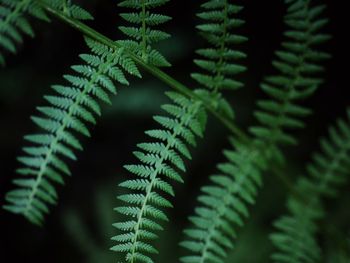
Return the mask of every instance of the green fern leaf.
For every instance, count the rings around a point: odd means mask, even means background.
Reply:
[[[164,67],[171,65],[161,53],[151,46],[155,43],[164,40],[170,37],[170,35],[162,31],[152,29],[152,27],[168,22],[171,18],[171,17],[159,14],[151,13],[151,9],[161,6],[167,3],[169,0],[129,0],[121,0],[118,6],[134,9],[136,12],[128,13],[123,13],[119,15],[128,22],[135,25],[135,27],[131,26],[122,26],[118,28],[128,37],[132,39],[121,43],[127,48],[142,58],[145,62],[158,67]]]
[[[23,35],[27,35],[34,38],[34,32],[30,24],[28,17],[33,17],[47,22],[51,21],[36,0],[0,0],[0,48],[8,52],[16,53],[17,49],[17,46],[23,42]],[[67,4],[67,1],[59,0],[45,0],[45,2],[55,9],[64,11],[70,17],[81,20],[88,20],[93,18],[87,11],[77,5]],[[5,66],[5,58],[0,49],[0,65]]]
[[[330,55],[318,51],[316,45],[320,44],[324,41],[319,41],[321,35],[323,40],[328,40],[330,36],[319,32],[327,24],[328,20],[320,17],[325,6],[312,6],[311,1],[301,0],[286,1],[289,5],[288,12],[284,19],[290,29],[284,35],[288,38],[283,44],[284,50],[275,52],[278,59],[273,62],[273,66],[275,67],[279,74],[267,77],[262,85],[262,90],[274,100],[262,100],[258,102],[259,110],[255,112],[255,116],[262,127],[252,127],[250,130],[253,135],[265,141],[271,141],[271,144],[295,144],[296,140],[285,132],[286,129],[303,128],[303,122],[297,119],[311,113],[308,109],[298,105],[296,102],[312,95],[323,80],[316,75],[323,72],[323,67],[319,63]],[[316,57],[315,54],[323,54]]]
[[[287,22],[294,16],[298,17],[298,21],[302,22],[307,21],[307,27],[300,31],[302,35],[305,30],[309,34],[307,39],[286,42],[287,51],[276,52],[280,60],[273,64],[281,74],[267,78],[261,88],[273,99],[259,101],[258,105],[261,109],[254,114],[261,126],[253,126],[250,130],[255,137],[249,145],[242,145],[232,140],[231,144],[235,150],[224,151],[227,162],[218,165],[219,173],[210,177],[213,185],[202,188],[202,194],[198,199],[200,206],[195,209],[195,216],[189,217],[193,227],[185,231],[186,240],[180,244],[190,251],[190,255],[180,258],[184,262],[223,262],[226,257],[226,251],[234,247],[233,238],[236,234],[236,227],[244,225],[244,220],[248,215],[248,207],[255,202],[258,190],[262,183],[261,173],[266,170],[269,162],[273,161],[283,162],[283,155],[278,146],[282,144],[296,144],[296,139],[284,130],[304,127],[304,125],[300,118],[310,114],[310,110],[297,104],[298,100],[308,97],[315,91],[321,80],[313,75],[317,70],[313,72],[307,71],[302,72],[306,65],[312,64],[321,69],[319,63],[325,56],[318,60],[310,59],[310,54],[317,53],[315,47],[307,42],[319,31],[309,31],[310,27],[318,21],[318,14],[310,18],[314,8],[310,7],[309,1],[297,0],[299,6],[290,5],[286,17]],[[209,1],[207,5],[211,7],[222,7],[224,1]],[[288,47],[293,45],[303,47],[297,51]],[[301,12],[302,16],[294,15]],[[289,25],[294,30],[294,25]]]
[[[17,214],[22,214],[33,223],[40,225],[44,219],[44,214],[48,213],[48,204],[56,204],[57,195],[51,182],[63,183],[63,176],[71,174],[68,166],[63,159],[67,158],[73,160],[77,160],[74,150],[81,150],[82,146],[77,138],[79,134],[90,136],[87,124],[96,124],[95,114],[100,115],[101,111],[98,101],[110,103],[109,94],[117,94],[113,81],[123,84],[128,83],[123,72],[131,72],[135,75],[140,76],[135,64],[124,54],[123,49],[114,50],[90,39],[85,40],[91,50],[92,54],[81,54],[81,58],[86,64],[71,67],[78,76],[68,75],[63,76],[70,84],[66,86],[56,85],[52,87],[57,94],[53,96],[44,96],[50,106],[37,108],[42,113],[41,117],[33,116],[32,121],[44,131],[39,134],[25,136],[25,140],[35,145],[23,148],[25,156],[17,158],[23,167],[18,169],[18,173],[29,178],[14,180],[14,184],[19,188],[8,193],[7,198],[8,203],[4,208]]]
[[[225,89],[236,89],[242,87],[242,83],[235,80],[232,77],[237,74],[246,71],[245,67],[235,63],[235,61],[245,58],[247,56],[242,52],[232,49],[232,44],[238,44],[234,39],[236,38],[242,40],[238,42],[246,42],[246,37],[235,35],[231,32],[245,23],[244,21],[233,17],[234,16],[241,11],[242,7],[231,4],[225,0],[218,1],[208,1],[203,4],[202,5],[203,12],[196,15],[205,21],[205,23],[197,26],[197,28],[201,34],[212,46],[208,48],[198,50],[195,52],[203,58],[194,61],[197,66],[207,73],[194,73],[191,75],[198,83],[211,90],[215,93],[220,90]]]
[[[248,208],[248,204],[254,204],[258,189],[262,185],[261,172],[267,165],[266,159],[260,153],[258,149],[244,145],[231,139],[231,144],[236,150],[225,151],[225,156],[229,162],[223,163],[218,165],[219,174],[214,175],[210,177],[212,185],[201,188],[203,194],[199,196],[198,200],[201,205],[196,207],[195,211],[195,215],[189,218],[194,227],[185,230],[186,241],[181,242],[181,246],[190,251],[191,255],[182,257],[181,262],[222,262],[227,255],[226,250],[233,248],[232,236],[236,236],[235,226],[242,226],[245,218],[249,217]]]
[[[149,239],[153,239],[157,237],[155,232],[163,228],[159,225],[159,221],[165,221],[169,220],[162,209],[172,206],[167,197],[163,197],[164,194],[174,195],[173,187],[166,181],[170,180],[184,182],[179,171],[185,171],[184,161],[184,157],[191,158],[190,152],[186,145],[189,144],[195,145],[195,136],[202,136],[205,124],[206,117],[201,103],[192,101],[177,93],[168,91],[167,96],[172,100],[173,104],[165,105],[162,107],[171,117],[154,116],[154,120],[162,127],[160,129],[152,130],[146,132],[147,135],[157,142],[150,142],[139,144],[138,147],[141,151],[133,152],[142,164],[134,165],[125,165],[126,170],[135,175],[137,179],[128,180],[120,184],[121,187],[126,188],[133,191],[134,193],[120,196],[119,199],[125,202],[125,206],[114,209],[126,217],[126,221],[113,225],[122,233],[112,238],[119,243],[110,249],[114,251],[124,253],[126,262],[134,262],[138,261],[153,262],[150,255],[158,252],[153,245],[149,244]]]
[[[23,35],[34,36],[34,32],[26,16],[28,14],[32,16],[43,20],[48,21],[47,17],[41,8],[32,0],[0,0],[0,48],[12,53],[16,53],[17,49],[17,45],[23,43]],[[5,60],[4,55],[0,51],[0,65],[5,65]]]
[[[321,139],[321,153],[314,153],[313,162],[307,166],[308,177],[300,177],[296,184],[295,191],[300,194],[297,196],[290,196],[287,203],[288,215],[282,216],[273,224],[278,232],[271,234],[270,237],[277,251],[273,253],[272,258],[275,262],[291,262],[289,263],[318,262],[321,260],[321,251],[316,239],[316,235],[318,231],[317,223],[325,214],[322,207],[322,197],[335,197],[337,192],[337,187],[343,184],[349,175],[350,159],[350,109],[348,109],[348,120],[338,120],[337,125],[330,128],[328,139]]]

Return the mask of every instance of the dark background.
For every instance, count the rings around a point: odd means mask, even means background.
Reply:
[[[118,184],[127,176],[121,165],[135,161],[132,154],[136,144],[145,140],[144,130],[155,127],[152,115],[160,112],[160,105],[167,100],[162,93],[169,88],[145,72],[142,81],[132,80],[131,87],[120,87],[118,96],[113,99],[113,106],[105,107],[104,114],[97,126],[92,128],[93,137],[89,140],[83,140],[85,150],[78,154],[79,161],[71,164],[73,176],[66,179],[66,185],[58,188],[60,198],[58,206],[53,208],[43,228],[32,226],[22,218],[0,210],[0,247],[2,262],[115,262],[116,256],[107,249],[114,244],[109,239],[115,232],[111,225],[118,220],[118,215],[111,210],[117,205]],[[61,22],[54,19],[50,25],[33,21],[36,32],[36,39],[27,39],[17,55],[7,57],[8,66],[0,70],[0,205],[4,205],[4,194],[12,188],[11,181],[15,176],[16,158],[20,154],[24,135],[36,130],[28,117],[35,113],[35,107],[44,104],[43,95],[51,93],[50,84],[63,84],[61,75],[71,72],[69,66],[80,63],[78,54],[88,52],[81,35]],[[326,81],[312,98],[304,103],[314,109],[314,115],[307,119],[307,129],[295,133],[301,141],[298,147],[287,149],[288,163],[285,176],[289,176],[293,181],[302,172],[311,152],[318,147],[318,138],[325,134],[327,126],[339,116],[345,116],[345,107],[350,104],[349,89],[348,15],[346,11],[346,1],[329,1],[314,1],[328,3],[327,15],[332,20],[327,29],[334,37],[324,48],[333,55],[333,59],[327,62],[327,71],[324,77]],[[236,112],[236,123],[244,129],[253,123],[254,102],[262,95],[258,84],[265,75],[273,72],[271,61],[274,52],[280,45],[284,28],[282,21],[285,8],[282,0],[259,1],[259,0],[242,1],[245,9],[241,16],[248,22],[241,32],[251,40],[243,47],[249,58],[244,63],[249,69],[241,78],[246,85],[243,89],[227,95]],[[161,252],[156,262],[178,262],[178,256],[184,254],[177,244],[183,237],[181,231],[188,223],[187,216],[192,213],[199,187],[207,182],[208,175],[215,171],[215,164],[223,159],[221,152],[227,143],[227,131],[214,119],[210,117],[206,137],[194,151],[193,161],[188,164],[188,172],[185,176],[186,184],[177,186],[177,195],[174,201],[175,208],[169,212],[171,220],[158,243]],[[227,262],[268,262],[272,247],[267,235],[271,232],[271,222],[284,211],[286,189],[275,175],[266,174],[265,183],[247,226],[241,230],[236,252]],[[194,50],[202,45],[203,41],[197,36],[194,26],[197,22],[195,15],[200,1],[173,0],[162,11],[174,18],[164,28],[174,36],[159,47],[174,66],[165,71],[191,87],[196,85],[188,74],[196,69],[192,63]],[[343,191],[338,202],[327,202],[330,216],[323,229],[328,242],[321,238],[321,245],[327,249],[330,243],[336,248],[343,245],[343,232],[349,237],[350,227],[348,223],[350,216],[346,205],[349,201],[349,194]],[[119,11],[116,0],[86,1],[78,1],[95,16],[95,21],[87,23],[112,39],[124,38],[116,27],[124,22],[118,17]],[[339,228],[328,228],[335,223]]]

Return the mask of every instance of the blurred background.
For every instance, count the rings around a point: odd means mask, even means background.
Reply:
[[[58,188],[60,200],[57,207],[53,207],[44,227],[40,228],[31,225],[22,218],[0,210],[0,247],[2,262],[85,262],[89,263],[116,262],[116,255],[108,250],[113,244],[109,238],[116,233],[111,224],[118,221],[118,214],[111,210],[117,205],[118,184],[128,176],[121,166],[135,161],[131,151],[136,149],[136,144],[145,140],[144,131],[155,126],[152,116],[161,112],[160,105],[167,101],[163,93],[170,88],[145,72],[142,81],[132,80],[130,87],[120,87],[118,96],[113,99],[113,106],[105,107],[103,116],[92,130],[93,138],[83,141],[85,150],[78,154],[78,161],[70,164],[73,176],[66,179],[66,185]],[[37,33],[35,39],[27,39],[17,55],[7,57],[8,67],[0,69],[0,205],[4,205],[4,194],[12,188],[11,181],[15,177],[16,157],[21,154],[24,135],[34,132],[35,128],[29,118],[35,111],[36,106],[45,104],[43,94],[52,94],[50,84],[63,84],[62,75],[71,72],[69,66],[80,63],[77,55],[88,51],[80,34],[54,18],[51,24],[33,22]],[[327,15],[332,20],[327,29],[335,38],[324,48],[333,55],[333,59],[327,62],[327,71],[324,77],[326,81],[312,98],[304,103],[314,109],[314,115],[307,119],[307,129],[295,132],[301,142],[298,147],[285,149],[289,161],[283,176],[289,176],[293,182],[303,172],[303,168],[313,150],[318,149],[318,138],[325,134],[327,126],[339,116],[344,116],[346,106],[350,104],[348,78],[349,64],[348,16],[345,1],[329,1],[314,1],[328,3]],[[244,129],[254,122],[253,114],[255,100],[263,95],[258,86],[264,75],[274,72],[271,66],[272,54],[280,45],[284,28],[282,20],[285,8],[282,0],[247,0],[237,2],[245,5],[242,16],[247,22],[241,32],[251,40],[242,48],[249,55],[244,64],[248,66],[248,71],[240,77],[246,85],[241,91],[226,93],[236,112],[236,123]],[[215,119],[210,117],[206,137],[193,152],[193,161],[189,163],[184,185],[176,185],[177,194],[173,201],[176,207],[168,211],[171,219],[156,245],[161,249],[156,262],[178,262],[178,256],[186,254],[177,244],[183,239],[182,229],[188,225],[187,217],[193,212],[200,186],[207,183],[209,174],[215,172],[215,164],[224,160],[221,153],[227,142],[227,131]],[[287,190],[278,178],[271,174],[266,174],[263,188],[246,227],[239,231],[239,238],[235,252],[226,262],[268,262],[272,247],[267,235],[272,231],[271,222],[283,212]],[[175,0],[159,11],[174,18],[163,28],[173,36],[158,47],[174,66],[165,71],[194,89],[197,85],[188,75],[196,69],[192,63],[194,50],[204,44],[197,35],[194,26],[198,21],[195,15],[201,1]],[[321,245],[326,249],[325,262],[343,262],[334,260],[350,249],[350,211],[348,207],[350,196],[349,183],[343,190],[337,202],[328,201],[327,206],[330,217],[322,225]],[[120,18],[116,0],[84,0],[74,2],[83,6],[94,15],[96,21],[88,22],[90,26],[113,39],[124,38],[117,28],[123,22]]]

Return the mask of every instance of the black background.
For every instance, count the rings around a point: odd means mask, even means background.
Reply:
[[[79,161],[71,164],[73,176],[67,179],[65,187],[58,187],[60,197],[58,206],[53,208],[43,228],[32,226],[22,218],[0,210],[0,240],[1,262],[112,262],[113,255],[107,249],[114,244],[108,240],[114,231],[110,224],[118,220],[112,209],[117,203],[114,197],[118,194],[117,184],[126,176],[121,165],[134,161],[132,154],[136,144],[144,140],[144,130],[155,127],[151,116],[159,111],[159,104],[166,100],[161,93],[169,88],[144,72],[144,81],[133,81],[130,87],[120,87],[118,97],[113,101],[118,105],[106,110],[106,114],[92,130],[93,138],[84,141],[84,151],[78,154]],[[70,72],[69,66],[79,63],[78,54],[87,52],[81,34],[54,18],[51,24],[35,22],[36,39],[27,39],[17,55],[7,57],[8,66],[0,71],[0,205],[4,205],[4,194],[11,189],[11,180],[15,177],[16,158],[21,152],[23,135],[33,132],[35,128],[28,117],[35,113],[35,107],[44,103],[42,96],[51,92],[49,88],[52,83],[63,83],[61,75]],[[294,180],[300,173],[311,152],[318,147],[318,138],[325,134],[326,127],[339,116],[345,116],[345,107],[350,104],[349,94],[349,53],[347,1],[329,1],[314,1],[328,3],[327,14],[331,21],[326,30],[333,35],[332,41],[323,48],[334,56],[326,65],[325,82],[313,97],[304,103],[314,109],[314,115],[307,119],[307,129],[295,133],[300,140],[299,146],[288,150],[288,167],[285,172]],[[246,84],[243,89],[228,95],[236,111],[236,123],[244,129],[254,122],[252,115],[255,100],[260,97],[259,83],[266,74],[273,73],[271,62],[274,52],[280,45],[284,28],[283,19],[285,8],[282,0],[261,1],[257,0],[238,1],[246,6],[241,16],[247,21],[242,33],[249,37],[249,42],[243,48],[249,57],[244,63],[249,69],[241,78]],[[209,173],[215,172],[215,164],[223,159],[221,151],[227,143],[227,132],[215,119],[210,118],[206,138],[194,152],[193,161],[188,164],[189,171],[185,177],[187,185],[177,186],[177,195],[174,201],[175,209],[169,211],[171,222],[158,245],[162,248],[158,262],[178,262],[178,255],[184,255],[177,245],[182,237],[181,230],[187,223],[187,216],[192,212],[200,186],[207,182]],[[196,69],[192,63],[194,50],[204,44],[197,35],[194,26],[198,21],[194,14],[198,9],[198,1],[173,0],[160,11],[174,17],[164,28],[174,36],[162,46],[173,66],[165,71],[190,86],[196,86],[188,74]],[[247,242],[247,247],[252,246],[256,251],[255,255],[247,254],[244,245],[237,244],[241,262],[267,262],[271,247],[267,236],[271,229],[271,222],[284,210],[285,189],[274,175],[266,174],[265,185],[247,228],[241,232],[249,239],[249,229],[256,231],[255,239]],[[124,22],[118,17],[119,11],[116,0],[86,1],[79,2],[94,15],[96,21],[88,22],[90,26],[113,39],[123,38],[117,27]],[[343,213],[340,203],[328,205],[342,230],[349,231],[349,213]],[[344,194],[340,197],[349,202],[348,196]],[[135,101],[133,96],[146,97]],[[129,102],[136,107],[131,111]],[[135,86],[136,92],[128,93]],[[78,228],[83,223],[85,230]]]

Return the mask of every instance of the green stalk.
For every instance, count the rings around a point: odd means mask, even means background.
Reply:
[[[145,70],[157,78],[165,83],[170,87],[174,89],[184,95],[190,98],[201,101],[203,106],[216,118],[233,134],[237,136],[242,142],[250,145],[254,141],[247,134],[233,123],[231,119],[229,119],[222,115],[214,108],[210,104],[206,99],[199,95],[195,93],[190,89],[183,84],[164,72],[158,68],[148,64],[144,61],[138,56],[131,52],[124,51],[140,66]],[[48,12],[70,26],[87,36],[111,48],[116,49],[123,48],[120,44],[112,40],[76,19],[69,17],[62,12],[58,10],[54,9],[47,4],[41,0],[37,0],[40,5]],[[290,189],[290,183],[286,183],[286,180],[281,180],[286,189]],[[277,172],[272,174],[278,174]]]
[[[125,51],[129,57],[133,59],[135,63],[154,76],[165,83],[170,87],[174,89],[188,97],[193,99],[202,101],[205,108],[215,116],[223,125],[240,139],[244,142],[249,143],[251,141],[248,135],[246,134],[229,119],[222,115],[213,107],[210,104],[206,99],[199,95],[195,93],[190,89],[158,68],[148,64],[141,58],[135,54],[126,50]],[[81,22],[75,19],[68,16],[61,11],[53,8],[49,5],[41,0],[37,0],[39,5],[44,9],[51,14],[85,35],[113,49],[118,49],[123,47],[120,44],[114,41]]]

